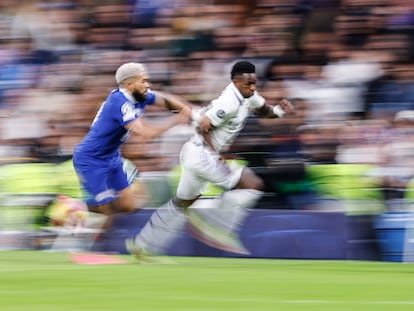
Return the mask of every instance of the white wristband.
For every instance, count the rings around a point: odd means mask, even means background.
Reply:
[[[191,118],[194,122],[198,123],[200,121],[201,117],[201,109],[199,108],[192,108],[191,111]]]
[[[277,105],[273,107],[273,111],[274,115],[276,115],[280,118],[284,116],[285,115],[285,111],[279,106],[281,105]]]

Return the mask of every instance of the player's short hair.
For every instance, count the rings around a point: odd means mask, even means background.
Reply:
[[[146,72],[146,69],[144,65],[140,63],[132,62],[128,62],[130,63],[125,63],[120,66],[116,71],[115,75],[115,79],[118,85],[119,85],[125,80],[134,76],[144,73],[142,72]]]
[[[256,69],[254,64],[248,61],[237,61],[233,66],[231,70],[231,79],[232,79],[236,76],[241,75],[245,73],[255,73],[255,71]]]

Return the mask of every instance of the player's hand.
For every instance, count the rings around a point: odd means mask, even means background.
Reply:
[[[283,110],[286,114],[290,114],[293,113],[294,109],[294,107],[290,101],[286,99],[283,99],[279,101],[278,104]]]

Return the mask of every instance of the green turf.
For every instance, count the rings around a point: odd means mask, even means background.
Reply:
[[[340,261],[303,261],[297,260],[172,257],[177,264],[167,265],[139,265],[128,256],[124,256],[131,262],[123,265],[80,265],[69,262],[68,254],[36,251],[0,251],[0,311],[42,311],[109,310],[113,311],[142,310],[274,310],[330,310],[364,311],[375,310],[414,310],[414,264],[397,263]]]

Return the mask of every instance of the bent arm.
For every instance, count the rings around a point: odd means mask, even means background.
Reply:
[[[214,128],[209,117],[205,116],[203,116],[199,123],[198,127],[197,128],[198,133],[201,135],[205,143],[213,150],[214,150],[214,146],[213,145],[210,131]]]

